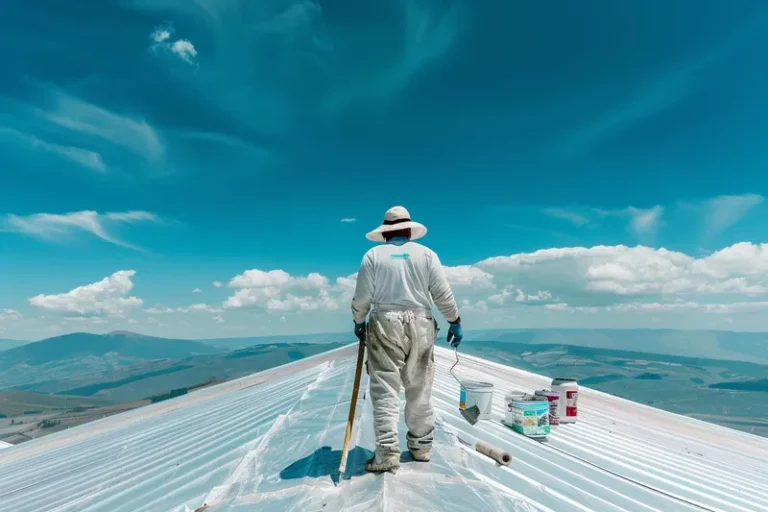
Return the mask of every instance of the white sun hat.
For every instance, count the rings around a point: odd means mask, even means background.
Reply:
[[[411,230],[411,240],[415,240],[421,238],[426,235],[427,229],[423,224],[412,221],[408,210],[401,206],[396,206],[391,208],[385,213],[384,220],[382,225],[366,234],[366,238],[372,241],[379,242],[385,242],[384,233],[394,231],[409,229]]]

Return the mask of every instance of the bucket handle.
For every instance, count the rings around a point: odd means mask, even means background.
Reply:
[[[459,363],[459,360],[457,348],[455,346],[454,350],[456,357],[456,361],[450,369],[449,371],[454,378],[458,383],[461,388],[465,389],[461,381],[456,376],[453,371],[455,366]]]

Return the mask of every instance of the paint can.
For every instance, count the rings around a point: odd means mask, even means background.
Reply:
[[[556,378],[552,380],[551,391],[559,393],[560,397],[558,411],[559,409],[559,419],[560,423],[576,423],[578,415],[578,384],[575,378]]]
[[[476,405],[479,410],[478,420],[490,419],[492,415],[493,384],[488,382],[476,381],[461,381],[460,392],[460,400],[459,409],[464,410],[472,407]]]
[[[549,414],[549,402],[545,399],[533,395],[514,393],[510,393],[505,397],[507,408],[504,423],[515,431],[532,438],[544,438],[550,433]]]
[[[545,389],[535,391],[535,396],[540,397],[547,400],[549,404],[549,420],[550,426],[559,424],[560,422],[559,406],[560,400],[560,396],[559,392],[552,391]]]

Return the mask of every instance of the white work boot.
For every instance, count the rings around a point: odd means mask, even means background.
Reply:
[[[368,461],[365,467],[365,471],[377,473],[396,470],[400,465],[400,456],[399,452],[380,452],[377,450],[376,456]]]
[[[431,455],[431,449],[415,449],[409,449],[409,450],[414,460],[420,462],[426,462],[430,461]]]

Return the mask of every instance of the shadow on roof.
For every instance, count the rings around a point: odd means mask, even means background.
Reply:
[[[330,446],[323,446],[312,454],[291,464],[280,472],[280,478],[285,480],[290,479],[301,479],[307,477],[319,478],[329,476],[336,485],[339,481],[338,469],[341,461],[341,450],[332,450]],[[345,479],[366,475],[365,466],[366,462],[374,456],[374,452],[358,446],[349,450]]]

